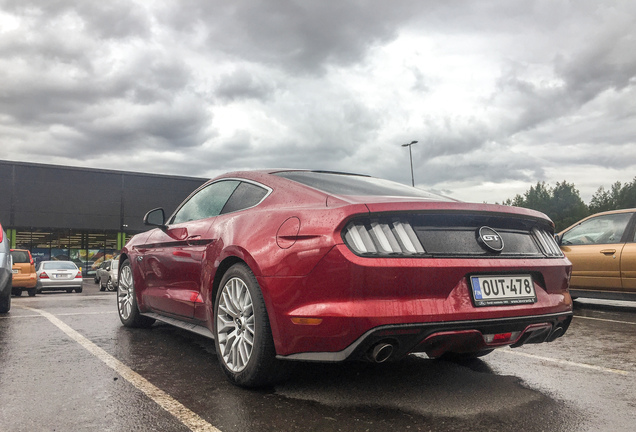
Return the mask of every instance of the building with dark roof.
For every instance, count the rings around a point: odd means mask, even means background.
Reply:
[[[88,274],[104,259],[110,257],[120,249],[130,235],[146,230],[142,220],[145,213],[152,208],[163,207],[169,215],[187,195],[207,180],[203,178],[162,175],[6,161],[0,160],[0,222],[5,229],[13,249],[29,249],[37,261],[52,259],[69,259],[75,261]]]

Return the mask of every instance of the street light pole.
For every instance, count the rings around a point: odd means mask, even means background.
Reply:
[[[407,147],[409,148],[410,164],[412,181],[412,185],[414,188],[414,179],[413,168],[412,155],[411,146],[419,142],[417,141],[413,141],[411,142],[406,144],[402,144],[402,147]]]

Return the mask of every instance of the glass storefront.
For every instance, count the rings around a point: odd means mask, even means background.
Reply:
[[[77,266],[82,268],[83,276],[92,276],[103,261],[113,258],[122,247],[126,240],[126,234],[119,232],[102,232],[98,233],[74,230],[50,230],[14,228],[6,230],[13,249],[26,249],[30,250],[36,265],[41,261],[50,260],[69,260],[74,262]]]

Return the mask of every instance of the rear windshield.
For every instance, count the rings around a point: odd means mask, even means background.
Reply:
[[[365,176],[352,174],[309,171],[284,171],[273,174],[320,190],[327,193],[335,195],[370,196],[391,196],[425,198],[437,201],[454,201],[452,199],[416,188],[392,181]]]
[[[13,261],[14,264],[25,263],[30,263],[30,260],[29,253],[25,251],[11,251],[11,254]]]
[[[78,269],[76,265],[72,262],[68,261],[60,261],[56,262],[46,262],[42,263],[42,269],[51,270],[76,270]]]

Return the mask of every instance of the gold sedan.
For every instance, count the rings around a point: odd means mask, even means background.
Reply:
[[[574,224],[557,235],[557,240],[562,250],[573,265],[570,289],[571,297],[583,297],[624,300],[636,300],[636,239],[635,234],[636,216],[636,209],[625,209],[594,214]]]

